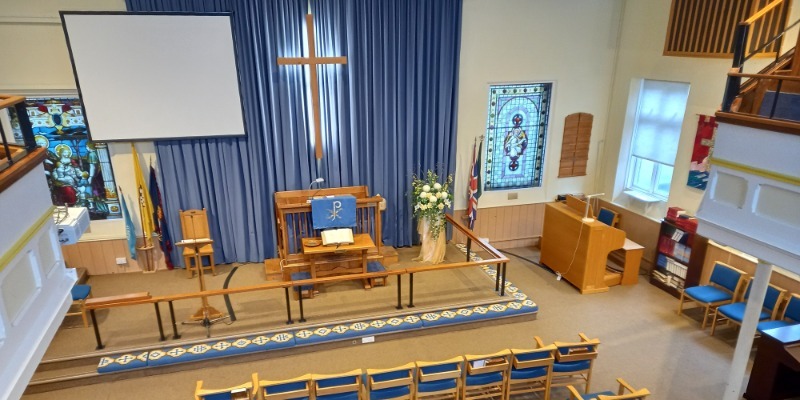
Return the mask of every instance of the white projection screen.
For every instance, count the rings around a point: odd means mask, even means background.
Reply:
[[[60,12],[63,26],[91,140],[96,141],[149,141],[186,138],[240,136],[245,133],[230,13],[204,14],[130,13],[120,12]]]

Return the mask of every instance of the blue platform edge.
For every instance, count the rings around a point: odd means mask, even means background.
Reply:
[[[475,306],[450,308],[385,318],[368,319],[345,324],[335,324],[289,330],[260,335],[252,335],[226,340],[213,340],[193,345],[171,346],[149,351],[133,353],[123,353],[101,358],[97,368],[97,373],[109,373],[142,368],[160,366],[263,351],[270,351],[298,346],[318,344],[343,340],[350,340],[382,334],[482,321],[528,314],[538,313],[538,305],[511,283],[506,281],[505,290],[513,300]],[[481,267],[488,277],[495,281],[497,271],[485,265]],[[471,261],[481,261],[480,257],[472,253]],[[462,253],[466,253],[466,248],[462,245],[456,245]]]

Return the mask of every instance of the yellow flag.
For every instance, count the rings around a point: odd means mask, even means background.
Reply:
[[[155,229],[153,219],[154,212],[150,195],[148,190],[148,186],[145,182],[139,162],[138,154],[133,143],[131,143],[134,169],[137,190],[137,194],[136,194],[138,202],[143,234],[145,239],[145,246],[152,246],[152,235]]]

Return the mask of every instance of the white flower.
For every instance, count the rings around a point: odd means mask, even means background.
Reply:
[[[432,193],[430,193],[429,196],[429,201],[435,202],[437,199],[436,195]]]
[[[445,205],[443,204],[439,204],[438,207],[441,211],[442,210],[445,208]]]
[[[433,185],[433,187],[434,189],[439,190],[442,188],[441,184],[438,183],[438,182]]]
[[[431,188],[430,186],[426,184],[422,188],[423,192],[430,192]]]
[[[446,192],[441,192],[441,198],[443,199],[447,199],[448,197],[448,193]]]
[[[451,204],[449,200],[445,200],[444,203],[448,208],[449,206],[450,208]]]
[[[419,197],[422,199],[426,199],[428,198],[428,194],[424,192],[420,193]]]
[[[442,196],[443,192],[438,192],[437,194],[436,192],[436,197],[438,198],[442,198]]]

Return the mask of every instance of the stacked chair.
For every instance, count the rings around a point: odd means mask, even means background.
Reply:
[[[708,316],[719,306],[732,303],[734,299],[745,279],[746,275],[744,272],[721,262],[716,262],[713,268],[709,284],[686,288],[681,294],[678,311],[678,315],[681,315],[684,303],[693,301],[704,308],[703,321],[700,329],[705,329]]]
[[[730,321],[740,326],[744,317],[747,300],[749,297],[752,284],[752,278],[747,283],[747,289],[744,295],[740,301],[734,303],[722,305],[715,309],[712,321],[711,334],[713,337],[717,325],[721,322],[725,322]],[[778,308],[786,291],[774,285],[770,284],[767,289],[766,295],[762,304],[762,309],[759,316],[759,321],[768,320],[773,320],[777,314]]]
[[[645,399],[651,394],[648,390],[644,388],[636,390],[621,378],[616,378],[619,385],[617,393],[609,391],[587,394],[581,394],[571,385],[567,386],[570,393],[569,400],[640,400]]]
[[[584,392],[588,392],[590,386],[593,364],[598,355],[598,349],[600,342],[598,339],[589,339],[584,333],[579,333],[580,342],[554,342],[553,344],[556,348],[554,352],[554,361],[551,378],[550,387],[560,387],[577,384],[584,384]],[[545,347],[541,339],[536,335],[535,340],[540,349]]]

